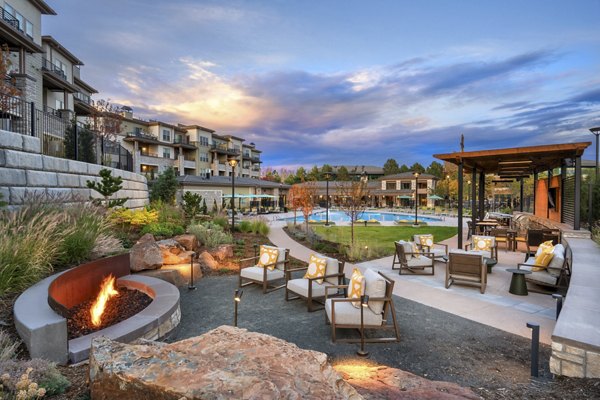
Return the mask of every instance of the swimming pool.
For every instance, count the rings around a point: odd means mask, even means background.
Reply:
[[[399,221],[414,222],[414,215],[383,212],[377,212],[367,211],[362,213],[358,216],[357,220],[376,220],[380,222],[390,222]],[[329,211],[329,221],[334,222],[350,222],[349,216],[340,211]],[[309,217],[309,221],[316,221],[320,222],[326,220],[326,212],[324,211],[313,212]],[[418,215],[418,222],[438,222],[442,219]],[[305,217],[299,212],[296,219],[299,222],[303,222]],[[288,218],[284,218],[285,221],[293,221],[293,217]]]

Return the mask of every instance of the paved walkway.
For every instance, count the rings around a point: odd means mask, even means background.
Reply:
[[[477,288],[454,284],[448,289],[444,289],[445,263],[437,262],[434,276],[401,275],[391,270],[392,256],[356,264],[347,264],[344,271],[348,277],[355,265],[362,269],[371,268],[383,272],[396,281],[394,291],[395,295],[511,333],[530,338],[532,333],[526,326],[526,322],[536,322],[541,326],[540,339],[543,343],[550,344],[555,324],[555,304],[551,296],[531,292],[527,297],[508,294],[511,275],[506,269],[515,267],[524,258],[521,252],[510,252],[500,247],[499,252],[499,262],[493,269],[493,273],[488,275],[488,283],[485,295],[481,294]],[[307,262],[313,251],[290,238],[283,230],[283,224],[279,222],[272,222],[269,237],[270,241],[278,246],[288,248],[292,257]],[[444,241],[450,248],[457,248],[457,236]]]

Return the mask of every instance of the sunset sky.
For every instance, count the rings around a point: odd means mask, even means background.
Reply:
[[[432,162],[431,154],[458,150],[460,133],[464,133],[466,150],[593,140],[589,128],[600,125],[600,1],[326,1],[259,1],[49,0],[58,15],[43,17],[44,34],[50,34],[85,62],[81,77],[100,91],[98,97],[132,107],[138,116],[166,121],[199,124],[227,134],[242,136],[264,151],[264,166],[291,167],[326,163],[380,165],[390,156],[405,164]],[[584,158],[593,159],[593,145]]]

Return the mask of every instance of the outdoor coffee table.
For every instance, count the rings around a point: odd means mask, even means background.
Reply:
[[[511,284],[510,283],[509,293],[516,295],[527,296],[528,292],[525,279],[525,275],[531,274],[531,271],[522,270],[518,269],[509,269],[505,270],[512,273]]]
[[[487,271],[488,273],[492,273],[492,267],[493,267],[497,264],[497,260],[493,259],[494,258],[483,257],[483,262],[487,267]]]

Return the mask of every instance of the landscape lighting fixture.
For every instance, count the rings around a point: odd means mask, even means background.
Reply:
[[[369,297],[368,295],[362,295],[360,301],[361,305],[360,309],[361,323],[361,344],[360,349],[361,350],[357,351],[357,355],[361,357],[366,357],[370,354],[369,353],[365,351],[364,347],[365,343],[364,328],[364,310],[368,307]]]
[[[241,301],[241,298],[243,294],[243,290],[239,289],[236,289],[234,293],[234,327],[237,327],[238,315],[238,305]]]
[[[540,325],[536,323],[527,322],[526,327],[532,330],[531,358],[531,376],[535,377],[539,377],[539,369],[538,365],[539,351],[539,339]]]

